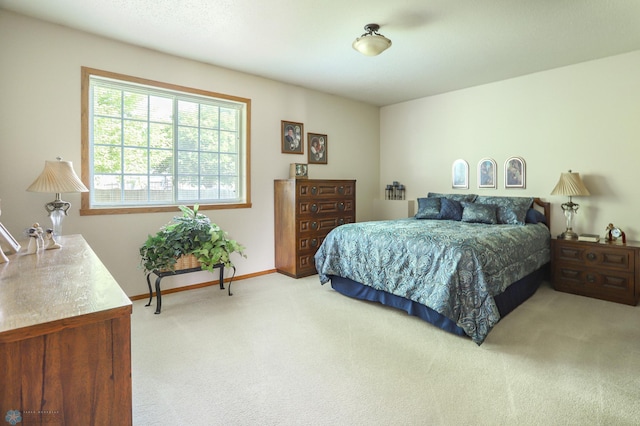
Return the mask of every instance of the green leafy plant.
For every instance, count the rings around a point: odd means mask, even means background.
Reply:
[[[235,240],[228,238],[228,234],[206,216],[198,212],[199,205],[195,204],[193,209],[186,206],[178,206],[183,214],[173,218],[172,222],[162,227],[156,235],[149,235],[144,244],[140,247],[141,265],[146,272],[157,270],[175,270],[175,265],[179,257],[193,254],[200,263],[203,270],[213,271],[215,265],[224,264],[226,268],[234,266],[230,259],[230,254],[236,252],[245,258],[244,247]]]

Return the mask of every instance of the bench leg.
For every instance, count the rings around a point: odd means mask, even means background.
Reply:
[[[160,282],[162,278],[163,277],[158,277],[155,284],[156,290],[157,303],[156,308],[155,314],[160,314],[161,310],[161,297]]]
[[[150,277],[151,273],[148,273],[146,277],[147,282],[149,290],[149,302],[144,306],[146,307],[150,306],[152,301],[153,293],[150,281]]]

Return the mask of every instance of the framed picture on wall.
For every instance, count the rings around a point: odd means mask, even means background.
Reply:
[[[495,161],[491,158],[483,158],[478,164],[478,188],[497,188],[497,166]]]
[[[303,154],[303,123],[292,122],[283,120],[281,123],[282,153],[295,154]]]
[[[505,162],[505,188],[526,188],[526,164],[523,158],[519,157],[509,157]]]
[[[452,168],[452,187],[460,189],[468,189],[469,185],[469,167],[467,162],[463,159],[459,159],[454,161]]]
[[[309,133],[307,134],[308,144],[307,150],[308,156],[308,164],[327,164],[327,154],[328,142],[327,135],[323,134]]]

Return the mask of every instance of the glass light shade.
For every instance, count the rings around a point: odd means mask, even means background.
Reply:
[[[358,38],[353,42],[352,47],[359,52],[367,56],[377,56],[392,45],[392,41],[381,35],[373,35],[364,35]]]

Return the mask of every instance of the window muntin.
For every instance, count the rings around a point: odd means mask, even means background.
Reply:
[[[83,177],[89,184],[89,196],[83,198],[83,212],[89,215],[93,209],[120,209],[169,206],[200,203],[204,208],[211,207],[249,206],[248,168],[250,100],[222,95],[83,68],[83,111],[86,106],[86,131],[82,131],[88,140],[83,145]]]

